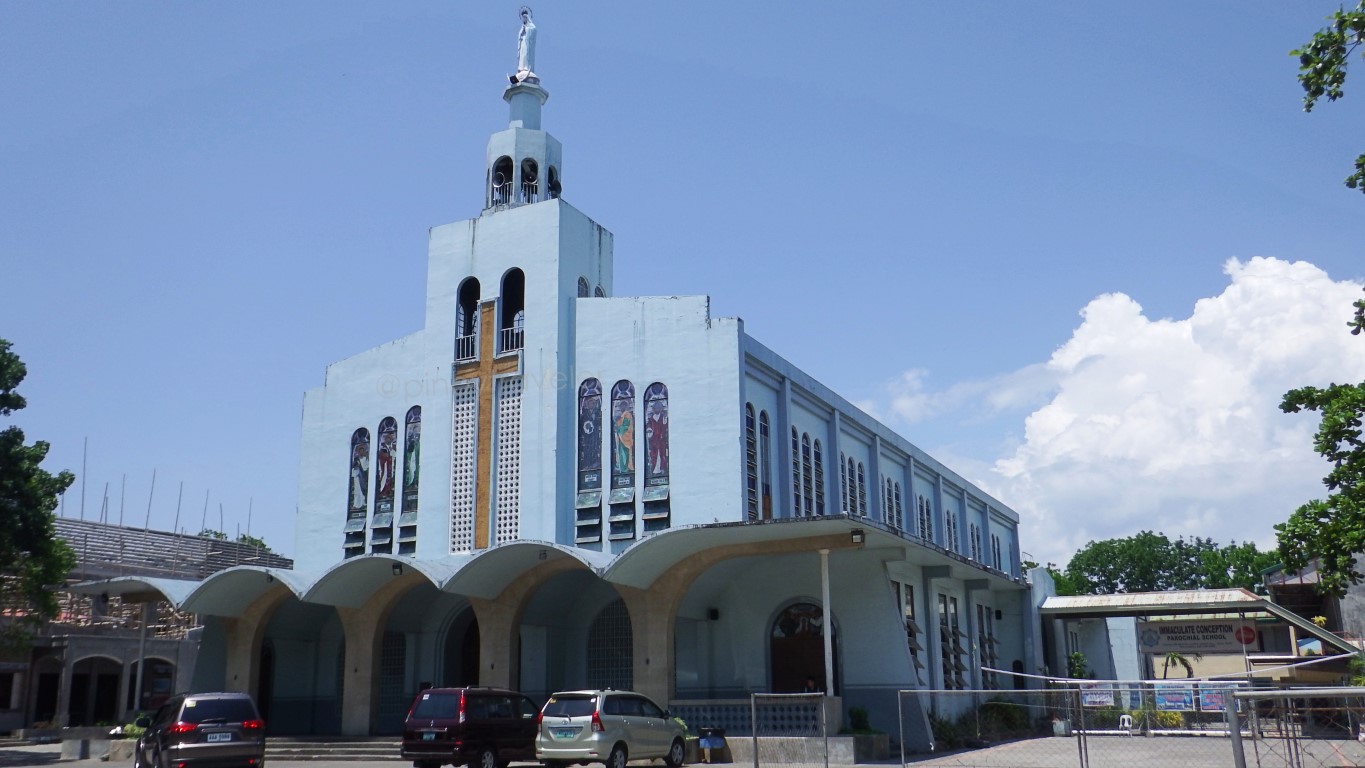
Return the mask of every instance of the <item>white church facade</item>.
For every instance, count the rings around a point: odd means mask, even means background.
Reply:
[[[190,588],[164,588],[180,608],[201,614],[205,626],[193,688],[251,691],[275,733],[394,734],[412,697],[425,686],[477,684],[511,686],[540,699],[557,690],[593,687],[635,688],[683,712],[708,712],[757,692],[798,691],[811,680],[849,706],[868,708],[874,726],[896,733],[897,690],[1010,686],[990,669],[1035,669],[1037,621],[1020,567],[1019,515],[752,338],[740,319],[712,317],[707,296],[619,297],[613,289],[614,237],[560,196],[566,184],[561,144],[540,126],[547,93],[534,72],[534,26],[519,71],[505,92],[511,120],[488,142],[485,207],[476,217],[430,230],[424,327],[410,335],[328,366],[324,384],[304,394],[295,569],[237,566]],[[914,726],[928,743],[928,716],[920,712]]]

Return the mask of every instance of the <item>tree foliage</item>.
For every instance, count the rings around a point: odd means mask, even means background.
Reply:
[[[272,552],[268,544],[261,538],[252,536],[248,534],[242,533],[237,536],[236,542],[244,545],[259,549],[265,552]],[[205,529],[196,534],[200,537],[224,541],[228,541],[228,535],[223,532],[212,529]]]
[[[51,587],[62,583],[75,563],[73,550],[56,536],[53,513],[59,503],[59,495],[73,483],[74,475],[64,471],[54,475],[39,467],[49,449],[48,443],[40,441],[26,446],[24,434],[16,425],[0,430],[0,604],[14,612],[16,620],[3,627],[5,644],[11,644],[57,613],[59,605]],[[0,338],[0,416],[9,416],[26,406],[26,401],[16,390],[28,371],[18,356],[12,352],[10,342]]]
[[[1172,541],[1165,534],[1143,531],[1131,537],[1090,542],[1073,556],[1064,571],[1053,571],[1059,594],[1107,594],[1187,589],[1240,587],[1259,592],[1263,591],[1261,572],[1279,562],[1276,552],[1260,552],[1254,543],[1219,545],[1209,538],[1177,539]]]
[[[1309,113],[1321,97],[1330,102],[1342,97],[1349,59],[1365,43],[1365,0],[1360,0],[1359,6],[1349,11],[1341,8],[1330,18],[1331,24],[1318,31],[1306,45],[1290,53],[1299,58],[1300,70],[1298,79],[1305,92],[1303,109]],[[1355,171],[1344,180],[1347,187],[1365,192],[1365,153],[1355,160]]]
[[[1320,412],[1321,419],[1314,441],[1314,449],[1333,466],[1323,481],[1329,492],[1326,498],[1311,500],[1294,511],[1286,522],[1275,526],[1279,542],[1279,552],[1286,568],[1291,571],[1302,570],[1313,558],[1318,559],[1319,591],[1340,595],[1351,585],[1365,578],[1357,568],[1355,556],[1365,551],[1365,444],[1362,440],[1362,422],[1365,418],[1365,381],[1358,384],[1331,384],[1325,388],[1305,387],[1287,392],[1280,407],[1288,414],[1306,410]],[[1365,298],[1354,302],[1355,312],[1348,326],[1354,336],[1365,330]]]

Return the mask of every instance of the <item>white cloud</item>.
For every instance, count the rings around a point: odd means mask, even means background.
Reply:
[[[1041,396],[1042,405],[1024,417],[1022,437],[1002,455],[982,458],[992,469],[973,478],[1021,514],[1022,547],[1040,560],[1063,563],[1088,540],[1127,536],[1145,529],[1273,546],[1273,527],[1306,499],[1321,496],[1326,463],[1312,451],[1313,414],[1284,415],[1277,407],[1285,391],[1302,385],[1365,380],[1365,343],[1345,329],[1353,301],[1361,297],[1361,284],[1334,280],[1310,263],[1256,257],[1244,263],[1232,258],[1224,267],[1230,283],[1220,295],[1198,301],[1189,318],[1151,320],[1134,300],[1122,294],[1100,295],[1081,311],[1082,323],[1046,363],[1019,370],[991,382],[958,384],[936,394],[923,387],[925,373],[913,370],[897,383],[891,411],[911,422],[940,404],[966,409],[1007,409]]]

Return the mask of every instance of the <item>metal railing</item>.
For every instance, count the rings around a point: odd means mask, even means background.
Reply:
[[[477,342],[478,338],[477,334],[471,334],[457,337],[455,344],[455,358],[457,362],[472,360],[477,358],[478,346]]]
[[[523,328],[519,327],[500,329],[499,336],[499,346],[498,350],[500,354],[519,350],[523,348],[524,337]]]
[[[500,184],[495,182],[491,188],[491,197],[490,202],[491,206],[503,206],[510,205],[513,201],[513,182],[510,180]]]

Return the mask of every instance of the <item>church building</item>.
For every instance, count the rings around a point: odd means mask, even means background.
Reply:
[[[1019,515],[759,342],[738,318],[713,317],[707,296],[619,296],[613,288],[613,234],[567,201],[573,178],[561,145],[541,124],[548,93],[535,71],[535,27],[524,13],[518,71],[504,91],[509,121],[487,143],[481,212],[430,231],[423,328],[328,366],[322,386],[304,393],[295,566],[291,571],[246,564],[214,574],[177,599],[177,607],[203,616],[204,630],[192,688],[251,691],[275,734],[395,734],[414,695],[425,686],[507,685],[540,700],[558,690],[610,687],[642,691],[689,720],[747,711],[751,692],[800,692],[812,682],[840,705],[869,709],[873,726],[895,734],[898,690],[1012,687],[991,669],[1034,669],[1036,618],[1020,568]],[[914,711],[909,725],[922,745],[929,739],[927,711]]]

